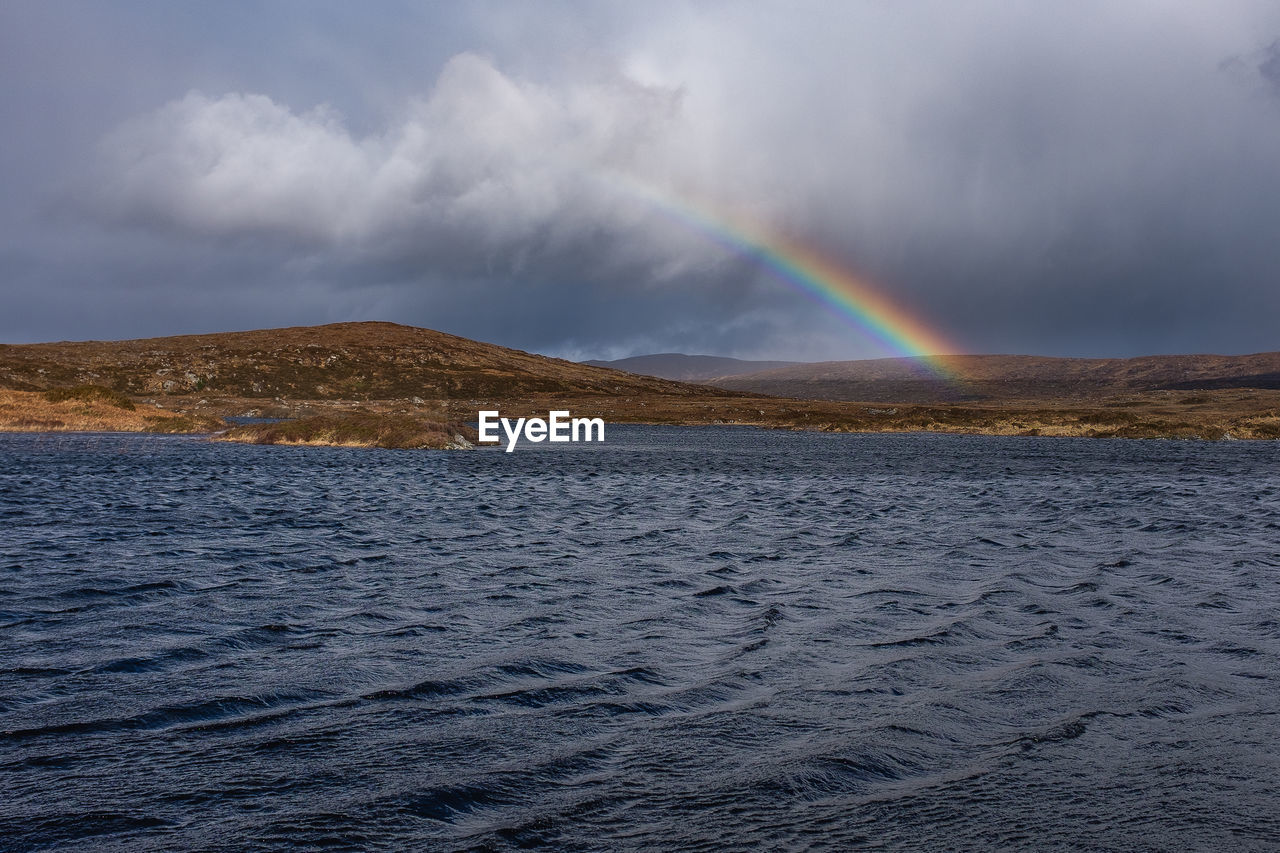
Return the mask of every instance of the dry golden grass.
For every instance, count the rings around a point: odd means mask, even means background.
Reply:
[[[498,410],[506,417],[546,416],[548,410],[570,410],[574,416],[601,417],[609,423],[640,423],[682,425],[747,425],[780,429],[847,432],[937,432],[969,434],[1121,438],[1280,439],[1280,389],[1228,389],[1192,393],[1160,391],[1078,400],[923,405],[787,399],[764,397],[673,397],[662,395],[613,396],[548,394],[464,399],[388,399],[360,402],[333,400],[268,401],[239,398],[169,397],[165,403],[193,416],[251,414],[268,417],[299,418],[365,412],[392,419],[402,415],[433,422],[474,422],[480,409]]]
[[[123,408],[118,395],[81,392],[70,395],[52,395],[40,392],[0,390],[0,431],[17,432],[74,431],[161,432],[169,433],[206,432],[222,428],[221,420],[205,416],[193,417],[152,408]],[[51,401],[50,396],[62,397]]]
[[[550,409],[570,409],[575,416],[602,417],[610,423],[703,424],[734,424],[786,429],[844,432],[933,432],[996,435],[1120,438],[1280,439],[1280,390],[1266,389],[1207,390],[1193,395],[1176,392],[1150,392],[1118,398],[1060,401],[1008,403],[915,405],[766,398],[735,398],[583,397],[568,399],[549,395],[519,400],[449,401],[453,417],[474,419],[476,409],[500,409],[505,416],[543,415]]]
[[[165,411],[139,404],[139,411],[127,411],[102,400],[71,399],[53,404],[40,392],[0,391],[0,430],[101,430],[195,432],[219,429],[218,418],[241,413],[298,419],[287,423],[237,427],[222,438],[234,441],[338,446],[442,447],[459,431],[471,439],[472,431],[458,429],[459,422],[473,422],[479,409],[498,409],[505,417],[544,416],[550,409],[569,409],[575,416],[602,417],[608,422],[684,425],[734,424],[797,430],[849,432],[935,432],[998,435],[1100,437],[1107,438],[1280,439],[1280,389],[1235,389],[1186,392],[1148,392],[1080,401],[923,405],[803,400],[764,397],[616,396],[547,394],[476,399],[389,399],[360,402],[337,400],[272,401],[250,398],[165,397]]]

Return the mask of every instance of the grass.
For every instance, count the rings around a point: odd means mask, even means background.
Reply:
[[[71,387],[55,388],[43,392],[43,398],[52,403],[58,403],[68,401],[101,402],[119,409],[130,411],[135,410],[135,404],[125,395],[117,391],[100,386],[88,384]]]
[[[45,391],[22,391],[0,390],[0,431],[17,432],[78,431],[149,432],[174,433],[211,432],[226,426],[221,420],[205,415],[176,415],[158,410],[138,410],[133,402],[115,392],[93,386],[82,386],[75,388],[62,388]]]
[[[1205,392],[1209,403],[1178,405],[1179,400],[1157,393],[1129,399],[1124,408],[1109,408],[1106,401],[1066,401],[1061,405],[945,405],[900,404],[890,407],[862,403],[771,398],[740,399],[634,398],[538,398],[465,405],[449,400],[449,409],[455,417],[474,417],[475,408],[499,408],[505,417],[544,415],[548,409],[570,409],[575,416],[602,417],[609,423],[728,424],[833,432],[934,432],[1018,436],[1125,438],[1274,439],[1280,436],[1280,390]]]

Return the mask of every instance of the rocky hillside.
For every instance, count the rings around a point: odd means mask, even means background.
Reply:
[[[67,342],[0,346],[0,389],[34,390],[90,384],[137,396],[205,394],[245,398],[334,399],[359,400],[420,397],[439,399],[498,398],[546,393],[582,395],[736,396],[730,392],[642,376],[545,357],[426,329],[383,322],[356,322],[317,326],[107,342]]]

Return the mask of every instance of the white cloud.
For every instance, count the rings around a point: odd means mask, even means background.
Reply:
[[[602,232],[616,238],[643,225],[644,213],[605,178],[611,173],[665,172],[666,145],[677,145],[683,123],[679,90],[643,85],[617,74],[556,90],[507,76],[485,58],[462,53],[447,63],[429,96],[406,105],[401,120],[377,135],[354,137],[337,113],[324,106],[298,113],[262,94],[228,94],[216,98],[196,92],[118,128],[102,144],[101,204],[115,218],[212,235],[276,234],[316,248],[437,254],[444,269],[502,265],[516,270],[534,255],[579,248],[584,237]],[[659,250],[654,263],[670,264]]]

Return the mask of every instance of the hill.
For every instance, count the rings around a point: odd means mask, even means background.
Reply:
[[[718,378],[770,370],[803,364],[801,362],[785,361],[753,361],[726,357],[672,353],[660,353],[608,361],[592,360],[582,362],[583,364],[614,369],[631,373],[662,378],[680,382],[705,383]]]
[[[716,380],[730,389],[690,384],[554,359],[415,327],[372,322],[121,341],[0,345],[0,431],[96,430],[213,431],[225,426],[219,419],[237,416],[298,419],[292,425],[229,431],[227,440],[413,447],[459,445],[457,423],[474,421],[478,409],[498,409],[508,416],[544,415],[550,409],[567,409],[580,416],[604,418],[610,423],[735,424],[804,430],[886,432],[934,431],[990,434],[1123,437],[1280,438],[1280,354],[1233,357],[1189,356],[1102,360],[993,356],[947,358],[948,369],[959,378],[943,382],[914,361],[900,359],[796,365]],[[807,400],[760,396],[760,392],[824,398]]]
[[[1166,390],[1280,389],[1280,352],[1238,356],[1202,355],[1153,356],[1122,359],[1096,359],[993,355],[947,356],[938,360],[952,377],[945,380],[918,359],[900,358],[810,363],[718,378],[709,384],[737,391],[807,399],[907,403],[1010,401],[1085,400],[1130,393]]]
[[[0,345],[0,388],[27,391],[91,384],[134,396],[197,395],[260,399],[355,400],[426,397],[438,400],[517,397],[538,394],[586,395],[736,396],[731,392],[699,387],[541,356],[421,328],[382,322],[354,322],[329,325],[105,342],[101,341]]]

